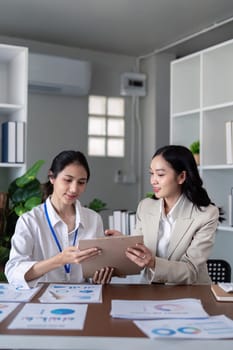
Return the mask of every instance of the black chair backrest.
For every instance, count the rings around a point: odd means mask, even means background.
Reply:
[[[231,282],[231,268],[230,264],[226,261],[221,259],[209,259],[207,262],[207,266],[209,275],[213,283],[224,282]]]

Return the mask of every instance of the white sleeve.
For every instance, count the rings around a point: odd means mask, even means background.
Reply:
[[[32,230],[23,216],[21,216],[17,221],[14,234],[11,240],[11,247],[9,259],[5,267],[5,274],[9,283],[22,288],[28,288],[35,287],[39,280],[30,281],[30,283],[27,282],[24,277],[26,273],[36,262],[31,259],[33,248],[33,235]]]

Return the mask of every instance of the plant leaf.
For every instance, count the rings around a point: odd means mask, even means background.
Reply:
[[[16,179],[16,185],[19,187],[23,187],[27,184],[32,181],[36,178],[37,174],[41,167],[45,162],[44,160],[39,160],[33,164],[32,167],[29,168],[25,174],[20,177]]]
[[[41,189],[41,185],[38,179],[34,179],[34,180],[26,184],[23,188],[19,187],[16,188],[15,191],[10,194],[10,198],[13,204],[15,205],[19,203],[24,202],[29,198],[36,196],[36,197],[40,197],[42,196]]]
[[[28,211],[21,202],[20,204],[15,207],[14,210],[17,215],[17,216],[21,216],[23,214]]]
[[[147,192],[146,194],[146,198],[154,198],[155,196],[154,192]]]
[[[95,198],[89,203],[88,207],[93,210],[97,212],[101,212],[99,211],[106,209],[106,202],[105,204],[102,200]]]
[[[26,200],[25,204],[24,205],[25,209],[30,210],[41,203],[41,196],[34,196]]]

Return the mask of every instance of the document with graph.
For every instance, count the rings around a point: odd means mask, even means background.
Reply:
[[[204,309],[200,300],[199,299],[185,298],[184,299],[164,300],[112,300],[111,316],[116,318],[137,319],[145,319],[178,318],[204,318],[209,316]]]
[[[233,338],[233,321],[222,314],[218,316],[210,316],[209,318],[199,319],[180,319],[152,320],[142,320],[134,321],[135,325],[144,333],[150,338],[165,338],[170,339],[174,338],[195,339],[222,339]]]
[[[54,284],[50,283],[44,292],[39,299],[41,303],[102,303],[102,285],[86,284]]]

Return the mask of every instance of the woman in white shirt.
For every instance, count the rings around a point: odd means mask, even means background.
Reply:
[[[66,281],[79,283],[83,281],[82,266],[81,268],[82,261],[101,253],[96,247],[80,251],[78,248],[78,240],[104,236],[102,219],[99,214],[87,208],[82,207],[78,199],[85,190],[90,176],[89,166],[85,157],[80,151],[63,151],[54,158],[48,175],[49,179],[48,183],[44,185],[46,201],[42,204],[34,208],[30,211],[20,216],[17,222],[15,232],[12,238],[10,256],[5,268],[5,273],[9,283],[26,288],[36,286],[38,282],[61,282]],[[112,268],[107,267],[96,272],[93,277],[93,283],[109,283],[113,270]]]
[[[146,198],[139,203],[136,216],[136,227],[135,234],[143,234],[145,243],[136,247],[128,248],[126,255],[129,259],[144,269],[143,275],[147,282],[154,283],[197,284],[206,284],[211,283],[206,264],[214,244],[216,230],[219,217],[219,209],[211,201],[206,191],[203,187],[196,163],[190,150],[182,146],[170,145],[159,148],[152,158],[150,169],[151,183],[155,198]],[[105,234],[120,234],[111,230],[107,230]]]

